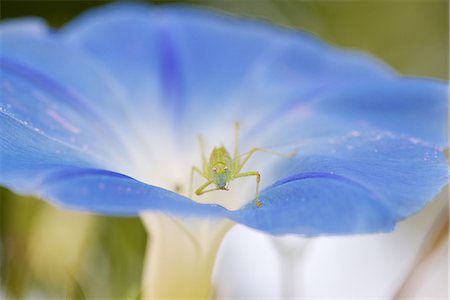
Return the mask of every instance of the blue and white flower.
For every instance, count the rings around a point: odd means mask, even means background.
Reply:
[[[48,27],[39,19],[5,21],[1,27],[1,169],[0,184],[20,194],[35,195],[65,208],[83,210],[95,213],[126,216],[141,214],[154,238],[155,245],[165,244],[154,254],[171,256],[180,268],[193,269],[198,261],[191,258],[205,247],[207,269],[191,278],[200,284],[195,287],[182,273],[178,281],[170,271],[147,289],[161,289],[151,295],[164,295],[170,292],[170,282],[180,282],[178,294],[185,295],[201,290],[203,295],[210,293],[209,280],[216,251],[224,234],[234,221],[273,235],[293,233],[306,236],[385,232],[394,230],[396,223],[420,211],[447,183],[447,160],[442,151],[447,144],[448,84],[437,80],[401,76],[379,61],[364,54],[336,49],[310,35],[258,21],[241,19],[183,7],[149,7],[137,5],[114,5],[88,12],[58,31]],[[248,165],[249,170],[259,170],[262,176],[261,208],[254,206],[254,180],[232,181],[230,192],[217,192],[192,199],[187,197],[190,167],[200,161],[195,137],[201,134],[208,143],[208,150],[223,143],[232,150],[233,124],[236,120],[242,123],[240,146],[242,153],[254,147],[273,147],[298,153],[291,160],[260,154]],[[185,249],[186,259],[179,252],[174,232],[183,232],[186,243],[194,243],[193,250]],[[162,266],[146,272],[149,278],[155,278],[154,273],[168,268]]]

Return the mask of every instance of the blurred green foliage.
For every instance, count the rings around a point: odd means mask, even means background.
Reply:
[[[0,189],[1,207],[0,213],[1,257],[0,264],[2,289],[10,298],[23,298],[31,291],[37,296],[55,299],[65,298],[70,299],[98,298],[115,299],[136,299],[140,292],[140,284],[146,241],[146,235],[139,218],[120,218],[90,215],[86,213],[63,211],[35,198],[17,196],[5,189]]]
[[[135,299],[139,297],[141,276],[146,240],[146,234],[139,218],[120,218],[96,216],[85,213],[63,211],[37,199],[17,196],[5,189],[0,189],[0,248],[1,294],[11,298],[21,298],[31,295],[46,298],[88,299],[97,298]],[[259,0],[223,1],[153,1],[154,4],[181,3],[216,9],[239,15],[263,18],[281,25],[309,31],[338,46],[358,49],[369,52],[382,59],[403,74],[433,77],[448,80],[449,31],[448,26],[449,1],[414,1],[402,0],[380,1],[292,1]],[[2,19],[26,16],[41,16],[53,27],[59,27],[80,13],[94,6],[103,5],[106,1],[8,1],[2,0],[0,14]]]

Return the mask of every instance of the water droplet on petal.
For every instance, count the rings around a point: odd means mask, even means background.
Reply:
[[[354,137],[359,137],[361,135],[359,131],[355,130],[354,129],[351,133],[351,136]]]
[[[420,143],[420,139],[416,138],[410,138],[409,140],[412,144],[416,144]]]

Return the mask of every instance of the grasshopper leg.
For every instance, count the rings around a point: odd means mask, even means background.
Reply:
[[[240,173],[234,176],[234,178],[247,177],[251,176],[255,176],[256,178],[256,189],[255,204],[257,207],[261,207],[263,203],[259,202],[259,189],[260,177],[260,173],[256,171],[253,172],[250,172]]]
[[[269,150],[262,148],[252,148],[244,158],[242,162],[243,163],[238,162],[237,167],[237,172],[239,172],[244,166],[247,162],[252,156],[255,152],[263,152],[282,157],[288,158],[290,159],[294,155],[290,154],[285,154]]]
[[[235,124],[235,130],[234,141],[235,145],[234,150],[234,158],[238,158],[239,156],[239,132],[240,124],[241,123],[237,122]]]
[[[204,191],[205,188],[209,186],[212,182],[211,180],[205,183],[195,191],[196,195],[202,195],[208,192],[219,190],[219,188],[215,188],[208,190]]]
[[[207,180],[209,179],[205,177],[202,171],[195,166],[193,166],[191,170],[190,180],[189,197],[192,197],[192,190],[193,186],[194,172],[196,172],[200,175]]]
[[[198,142],[200,150],[202,162],[202,167],[204,170],[207,164],[207,158],[205,154],[205,150],[204,141],[202,136],[198,136]]]

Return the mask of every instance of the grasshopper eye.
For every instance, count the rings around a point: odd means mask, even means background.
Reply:
[[[217,172],[217,168],[215,167],[213,167],[212,170],[213,172]]]

